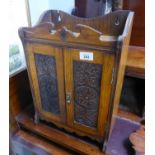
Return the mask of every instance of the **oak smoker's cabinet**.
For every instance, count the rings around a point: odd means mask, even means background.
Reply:
[[[102,16],[90,19],[85,19],[72,16],[61,11],[49,10],[42,15],[37,25],[33,27],[19,29],[19,35],[22,41],[24,48],[31,87],[35,109],[35,122],[39,124],[39,119],[42,120],[53,123],[59,128],[63,128],[69,132],[74,132],[81,136],[86,136],[96,140],[105,145],[111,129],[113,119],[116,112],[119,101],[127,56],[128,47],[134,14],[129,11],[118,11]]]

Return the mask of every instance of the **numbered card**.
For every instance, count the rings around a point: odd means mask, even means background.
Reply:
[[[80,60],[85,60],[92,61],[93,59],[93,53],[91,52],[80,52]]]

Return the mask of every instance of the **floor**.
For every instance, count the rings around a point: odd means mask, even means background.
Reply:
[[[135,154],[134,150],[133,150],[130,142],[128,137],[129,137],[130,134],[135,131],[139,128],[139,123],[126,119],[118,117],[117,119],[111,135],[107,146],[107,152],[113,155],[133,155]]]

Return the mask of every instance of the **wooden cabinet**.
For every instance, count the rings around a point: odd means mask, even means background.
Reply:
[[[23,28],[19,29],[19,34],[24,47],[27,65],[35,109],[35,123],[38,124],[40,119],[53,123],[59,128],[63,128],[69,132],[74,132],[81,136],[86,136],[101,142],[105,145],[108,138],[111,127],[112,121],[118,106],[123,79],[130,35],[132,27],[133,16],[133,12],[127,11],[119,11],[103,16],[91,19],[85,19],[72,16],[60,11],[49,10],[42,15],[37,25],[31,28]]]

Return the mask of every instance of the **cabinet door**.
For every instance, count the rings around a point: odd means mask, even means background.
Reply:
[[[85,50],[71,49],[65,49],[64,53],[65,57],[65,80],[66,86],[67,120],[67,124],[71,127],[79,130],[89,135],[103,136],[105,128],[105,124],[107,120],[107,117],[110,99],[111,89],[111,84],[112,76],[114,61],[114,55],[106,54],[100,51]]]
[[[41,117],[47,120],[61,122],[65,122],[65,102],[64,89],[64,85],[63,64],[62,49],[60,48],[55,48],[48,45],[36,44],[28,44],[26,52],[28,64],[28,69],[31,80],[31,84],[33,92],[34,102],[36,110],[38,111]]]

